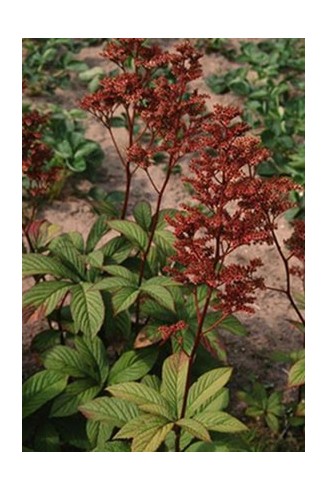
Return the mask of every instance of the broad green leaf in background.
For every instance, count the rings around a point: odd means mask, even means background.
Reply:
[[[131,305],[135,303],[139,295],[140,291],[137,289],[130,287],[124,287],[115,293],[112,298],[112,302],[115,315],[128,309]],[[121,280],[124,278],[120,278]]]
[[[22,271],[23,273],[23,277],[36,275],[40,274],[41,275],[49,274],[55,277],[59,277],[76,281],[80,281],[80,277],[72,271],[67,267],[63,265],[60,261],[52,257],[34,253],[30,253],[25,255],[24,253],[22,263],[23,267]]]
[[[197,413],[194,417],[194,419],[200,422],[209,430],[226,433],[231,433],[244,431],[249,429],[240,421],[231,415],[224,412],[216,411],[203,411],[205,412]]]
[[[162,375],[161,393],[169,402],[176,417],[180,417],[181,408],[187,380],[188,368],[188,356],[181,351],[170,356],[164,361]]]
[[[100,392],[101,388],[94,385],[94,381],[89,379],[82,379],[74,382],[68,385],[64,392],[57,397],[54,401],[51,408],[50,417],[64,417],[69,416],[77,412],[79,406],[93,399]]]
[[[89,374],[90,368],[89,364],[85,362],[85,359],[75,350],[67,346],[60,345],[54,347],[45,354],[44,361],[44,366],[48,369],[62,374],[63,375],[67,375],[75,377],[83,378]]]
[[[38,409],[63,391],[66,387],[68,376],[58,373],[46,370],[44,370],[35,374],[26,381],[23,385],[23,418],[33,413]]]
[[[209,442],[211,441],[210,435],[204,425],[195,419],[184,418],[177,421],[176,424],[184,429],[192,435],[198,439]]]
[[[226,384],[230,377],[232,372],[232,368],[220,368],[209,371],[200,377],[191,387],[188,395],[187,408],[186,415],[190,417],[194,415],[197,411],[201,409],[203,405],[207,402]]]
[[[86,418],[96,421],[112,424],[118,427],[121,427],[131,420],[138,416],[139,412],[137,406],[132,403],[122,399],[106,397],[100,397],[80,406],[79,409]]]
[[[172,295],[170,293],[165,287],[159,285],[151,284],[144,283],[140,288],[140,290],[148,295],[161,305],[171,311],[175,312],[175,307]]]
[[[139,201],[135,206],[133,210],[133,215],[138,225],[140,225],[143,230],[148,231],[150,227],[152,219],[152,216],[151,207],[149,203],[145,201]]]
[[[291,368],[288,375],[288,381],[289,387],[295,387],[303,385],[305,382],[305,359],[303,358],[304,359],[299,359]]]
[[[100,329],[104,319],[105,309],[101,295],[99,291],[92,290],[92,284],[88,283],[81,283],[79,285],[75,286],[72,292],[71,309],[73,319],[79,330],[92,337],[94,337]]]
[[[110,223],[110,227],[115,230],[121,233],[132,243],[137,246],[140,250],[145,251],[148,243],[148,235],[137,223],[126,220],[112,220]]]
[[[36,284],[30,289],[24,293],[23,300],[23,307],[25,306],[32,305],[36,307],[42,307],[44,317],[45,316],[49,315],[56,307],[70,289],[71,284],[63,281],[44,281]]]
[[[103,215],[100,215],[93,225],[88,235],[86,242],[86,253],[88,253],[92,251],[102,237],[109,231],[110,227],[110,222],[107,216]]]
[[[139,379],[146,375],[151,370],[155,363],[158,355],[156,350],[152,349],[145,349],[141,351],[130,351],[123,353],[111,368],[109,373],[108,382],[111,384],[123,383],[129,381],[134,381]]]

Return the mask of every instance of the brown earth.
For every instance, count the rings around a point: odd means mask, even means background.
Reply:
[[[258,376],[261,381],[273,385],[277,388],[283,388],[286,383],[288,366],[268,360],[268,355],[274,351],[288,352],[299,349],[302,345],[302,336],[290,323],[290,319],[297,319],[287,300],[282,294],[272,291],[261,291],[258,295],[255,307],[256,311],[252,316],[238,315],[248,329],[248,336],[244,338],[236,337],[228,333],[223,333],[222,337],[227,347],[229,362],[234,368],[234,386],[239,387],[244,386],[250,374]],[[63,232],[76,230],[86,237],[94,220],[95,216],[87,203],[72,193],[72,183],[68,182],[60,198],[46,205],[40,212],[38,217],[60,225]],[[97,184],[106,190],[124,190],[123,172],[105,128],[88,115],[86,122],[87,131],[85,136],[100,143],[106,155]],[[250,257],[259,256],[264,264],[263,273],[271,287],[283,287],[285,283],[284,267],[274,247],[262,246],[240,248],[236,255],[241,263]],[[25,325],[23,329],[23,366],[24,378],[39,368],[38,360],[29,350],[31,340],[35,332],[47,326],[42,324],[33,326]],[[190,196],[182,184],[180,175],[174,175],[165,196],[163,207],[177,207],[183,202],[190,200]],[[140,171],[136,174],[131,197],[130,208],[141,198],[154,203],[154,194],[145,175]],[[222,72],[237,66],[216,53],[203,56],[202,63],[205,77],[213,73]],[[76,82],[71,90],[57,90],[54,102],[68,108],[76,107],[79,99],[87,91]],[[208,103],[209,107],[216,103],[226,105],[230,104],[241,106],[243,100],[233,95],[214,95],[207,87],[203,78],[193,84],[203,93],[208,93],[211,97]],[[108,63],[98,56],[100,47],[82,49],[79,58],[86,61],[91,67],[100,65],[108,68]],[[290,228],[288,222],[282,217],[278,233],[280,240],[289,236]],[[152,176],[157,185],[165,175],[158,165],[152,169]],[[171,49],[177,39],[158,39],[165,48]],[[86,191],[92,185],[87,181],[79,181],[76,185],[79,190]],[[118,144],[124,148],[124,130],[117,129]],[[299,290],[300,284],[295,283],[294,288]],[[232,40],[237,46],[240,39]]]

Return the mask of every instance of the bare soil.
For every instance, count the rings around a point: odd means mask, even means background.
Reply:
[[[243,315],[239,317],[248,328],[248,337],[240,338],[227,333],[222,333],[223,340],[227,347],[229,362],[235,368],[233,382],[236,387],[244,387],[251,374],[258,376],[261,381],[273,385],[277,388],[284,388],[287,377],[287,366],[281,363],[270,361],[267,356],[274,351],[288,352],[299,349],[302,344],[301,334],[291,325],[290,320],[297,319],[287,300],[282,294],[272,291],[261,291],[258,295],[255,307],[257,312],[251,316]],[[67,182],[61,197],[45,205],[38,217],[60,225],[63,232],[77,230],[86,238],[95,217],[88,204],[74,194],[72,182]],[[85,136],[100,143],[106,156],[96,184],[108,191],[124,189],[124,180],[122,170],[105,128],[88,115],[86,122],[87,131]],[[259,256],[264,264],[263,273],[271,287],[283,287],[285,283],[284,267],[274,247],[262,246],[250,246],[238,251],[236,257],[241,263],[251,257]],[[37,331],[47,326],[43,324],[35,325],[23,325],[23,371],[25,377],[39,368],[39,361],[30,351],[30,341]],[[177,208],[183,202],[190,200],[190,196],[182,183],[180,175],[174,175],[164,199],[163,206]],[[154,203],[154,195],[145,175],[140,171],[136,174],[131,196],[130,209],[138,200],[145,199]],[[76,81],[71,90],[57,91],[52,101],[68,108],[77,107],[79,98],[87,91]],[[203,56],[202,63],[205,77],[213,73],[222,72],[237,66],[218,54],[212,54]],[[216,102],[225,105],[231,104],[241,106],[243,100],[233,95],[215,95],[207,88],[204,78],[193,83],[199,90],[212,96],[208,103],[211,108]],[[90,47],[82,50],[78,57],[92,66],[100,65],[107,67],[108,63],[98,56],[100,47]],[[283,217],[280,221],[279,236],[280,240],[288,237],[290,228],[288,222]],[[162,169],[158,166],[152,169],[152,175],[155,182],[160,183],[164,176]],[[94,185],[87,181],[81,180],[73,185],[84,191]],[[165,48],[172,49],[177,39],[158,39]],[[116,130],[120,147],[125,147],[124,130]],[[294,283],[295,290],[299,289],[300,284]],[[232,40],[237,46],[240,39]]]

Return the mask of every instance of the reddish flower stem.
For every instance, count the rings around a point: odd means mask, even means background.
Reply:
[[[282,250],[282,248],[272,226],[271,228],[271,232],[273,240],[276,246],[278,252],[281,258],[284,265],[285,270],[286,282],[286,289],[280,291],[287,295],[291,305],[299,318],[303,325],[305,325],[305,320],[295,302],[291,292],[291,287],[290,274],[288,260],[285,256]]]

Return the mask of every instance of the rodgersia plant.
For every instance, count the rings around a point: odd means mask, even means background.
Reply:
[[[251,313],[256,291],[269,286],[260,274],[261,260],[256,258],[242,265],[236,262],[234,252],[240,247],[256,243],[276,244],[290,275],[289,258],[285,256],[276,236],[277,218],[290,207],[289,193],[296,185],[284,177],[266,180],[256,175],[255,169],[268,155],[241,120],[239,110],[216,106],[213,112],[206,112],[205,97],[189,89],[189,83],[201,75],[199,55],[188,42],[178,46],[176,52],[168,53],[139,39],[117,39],[110,42],[103,55],[118,66],[116,71],[102,81],[98,91],[84,97],[81,104],[107,128],[125,173],[126,190],[121,208],[105,198],[93,203],[99,214],[86,240],[77,232],[66,233],[53,239],[41,249],[23,256],[23,274],[36,277],[37,283],[25,293],[23,301],[25,317],[35,319],[47,317],[52,330],[43,332],[34,339],[33,347],[40,355],[46,369],[29,378],[24,385],[23,414],[26,419],[25,444],[38,450],[64,450],[73,446],[88,451],[228,451],[215,433],[231,433],[248,430],[244,424],[226,412],[229,399],[226,385],[231,375],[226,351],[220,338],[220,328],[242,336],[246,330],[234,315],[241,311]],[[162,201],[174,168],[189,153],[191,158],[188,165],[189,173],[185,179],[193,189],[193,200],[180,211],[162,209]],[[137,171],[146,172],[157,199],[153,210],[148,201],[137,202],[130,215],[129,199],[134,176]],[[165,164],[162,183],[155,183],[151,168],[160,158]],[[117,126],[126,127],[126,147],[119,146],[115,132]],[[287,243],[295,257],[302,258],[295,233]],[[111,229],[119,234],[99,247],[99,241]],[[288,282],[283,292],[295,304]]]

